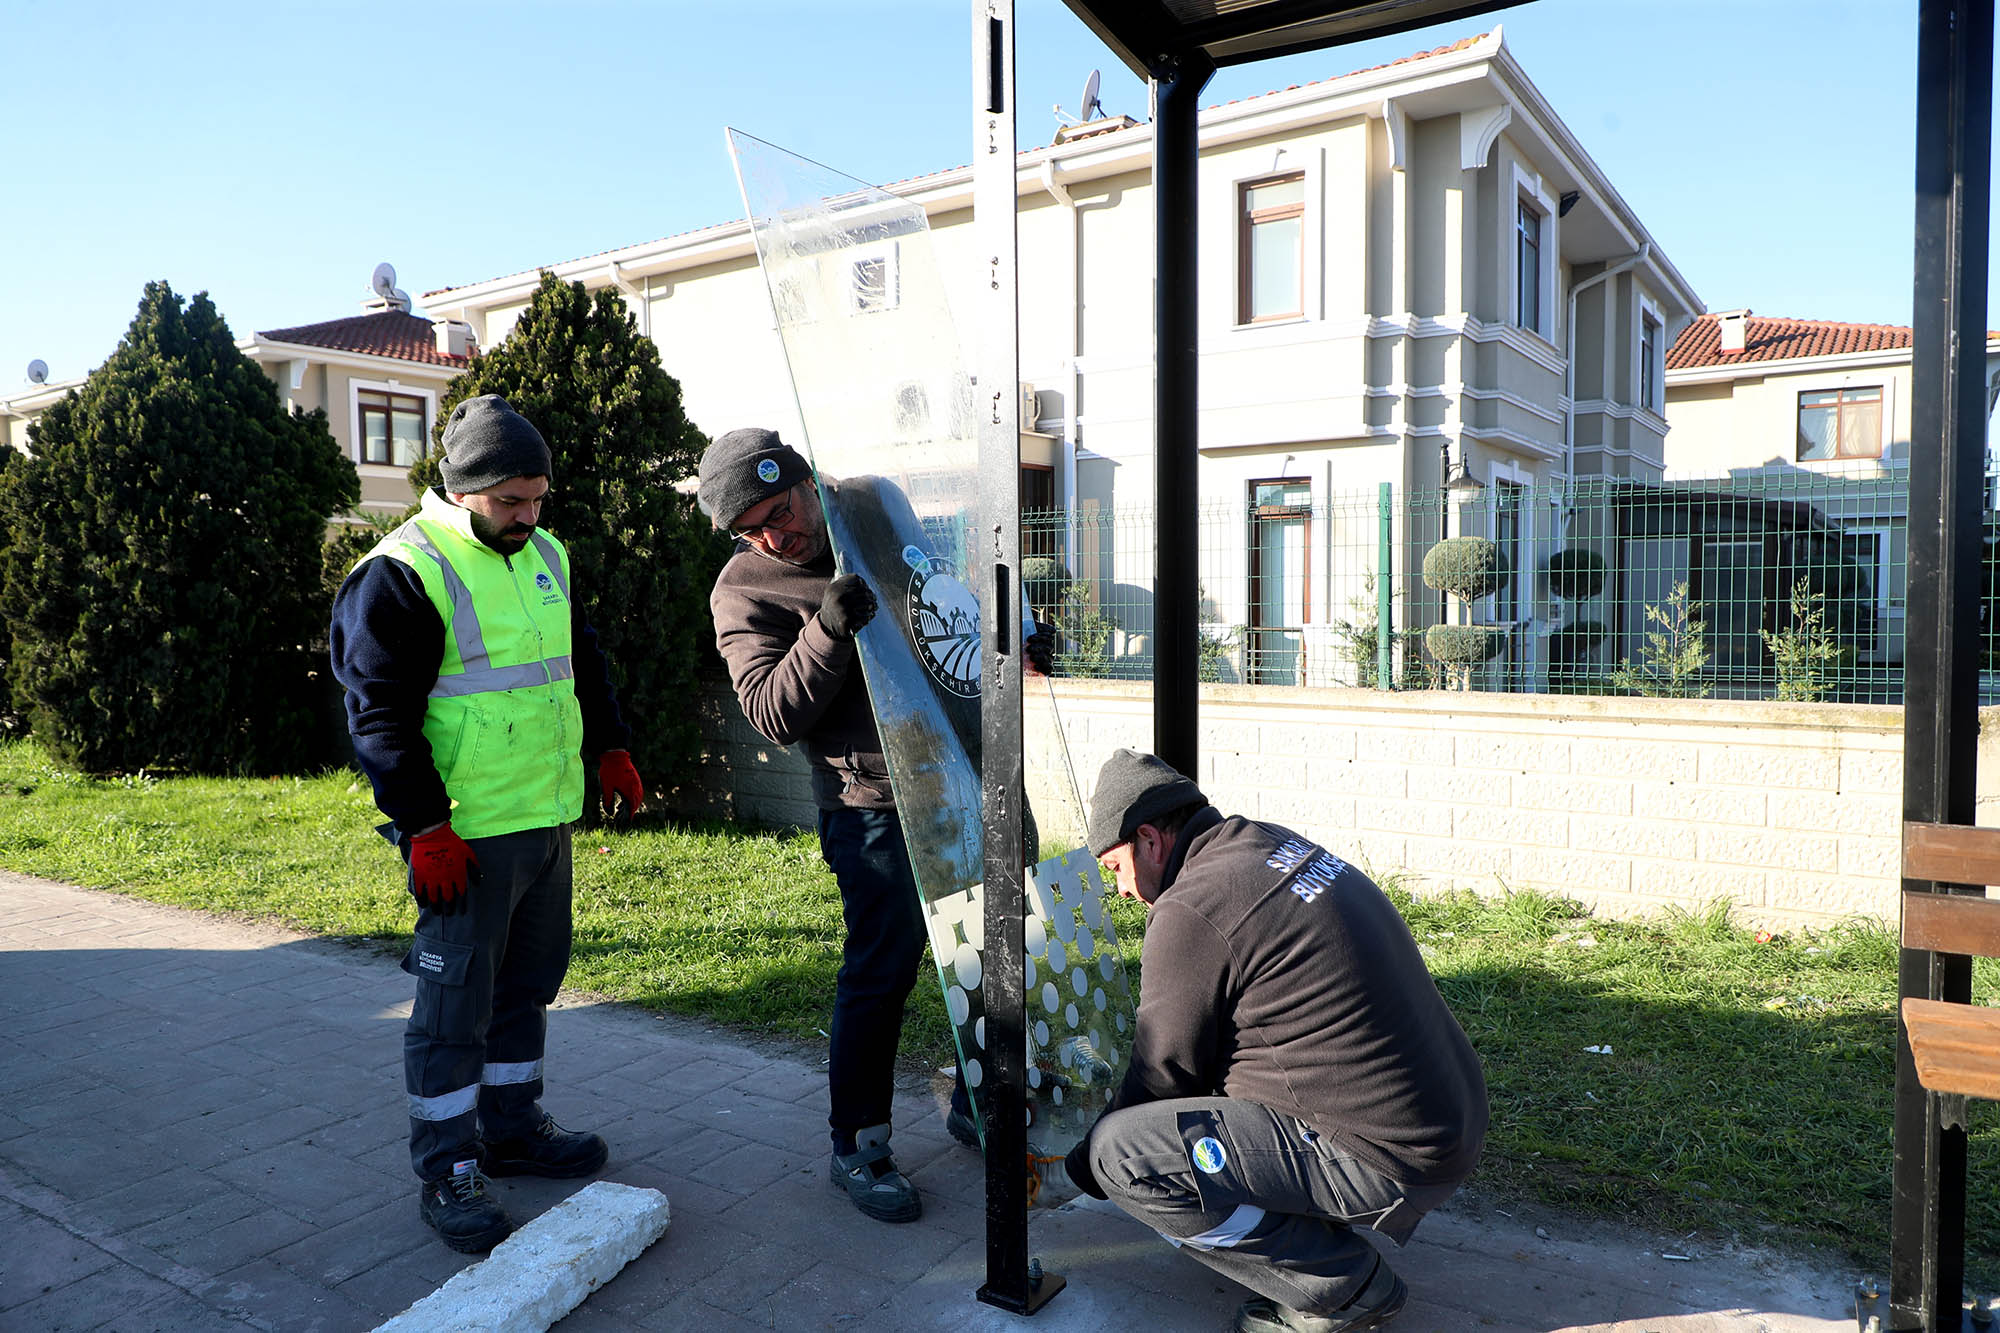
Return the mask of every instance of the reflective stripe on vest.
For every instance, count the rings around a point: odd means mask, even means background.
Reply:
[[[417,548],[437,563],[453,604],[450,628],[464,671],[440,676],[428,696],[434,698],[456,697],[528,687],[575,677],[571,658],[567,655],[499,668],[489,666],[489,656],[470,590],[450,561],[413,520],[399,528],[393,536]],[[560,558],[552,543],[538,532],[531,537],[566,601],[569,593]]]

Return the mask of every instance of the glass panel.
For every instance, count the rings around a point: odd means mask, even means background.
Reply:
[[[1523,201],[1518,207],[1517,280],[1517,309],[1519,326],[1540,330],[1540,252],[1541,216]]]
[[[1840,452],[1845,457],[1879,457],[1881,445],[1881,403],[1879,390],[1864,390],[1865,400],[1857,402],[1854,394],[1850,394],[1841,414],[1841,429]]]
[[[393,422],[394,447],[392,460],[395,465],[407,467],[415,463],[423,452],[423,421],[421,411],[404,410],[394,414]]]
[[[1763,653],[1761,640],[1764,550],[1761,542],[1711,541],[1704,543],[1704,573],[1701,615],[1713,664],[1727,669],[1759,666]]]
[[[1302,205],[1304,200],[1304,183],[1302,178],[1295,177],[1289,180],[1275,181],[1245,187],[1244,194],[1246,212],[1254,213],[1273,208]]]
[[[1835,454],[1838,408],[1830,404],[1838,398],[1836,394],[1801,394],[1797,433],[1798,461],[1818,461],[1832,458]],[[1812,400],[1827,402],[1827,406],[1809,406]]]
[[[1302,309],[1300,261],[1303,221],[1299,216],[1254,224],[1250,234],[1250,318],[1258,319],[1299,313]]]
[[[361,415],[363,439],[363,461],[370,463],[388,463],[390,456],[387,435],[387,415],[379,409],[364,409]]]
[[[857,635],[858,655],[873,705],[949,1017],[979,1123],[994,1109],[986,1040],[980,701],[978,446],[959,341],[922,207],[730,129],[728,136],[812,462],[838,558],[877,590],[882,612]],[[1054,758],[1027,773],[1031,810],[1022,823],[1035,865],[1024,905],[1025,972],[989,980],[1026,1000],[1028,1140],[1042,1205],[1074,1195],[1060,1169],[1048,1169],[1095,1121],[1128,1066],[1134,1009],[1098,862],[1082,848],[1083,812],[1048,687],[1022,691],[1024,753]],[[856,266],[881,255],[892,245],[887,308],[864,314],[854,301]],[[925,386],[922,417],[896,423],[918,400],[900,391],[911,382]]]

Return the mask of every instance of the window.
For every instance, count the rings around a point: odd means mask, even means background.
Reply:
[[[1797,457],[1799,461],[1819,461],[1840,458],[1876,458],[1881,455],[1883,394],[1881,385],[1799,393],[1798,402],[1797,433]]]
[[[1542,330],[1542,292],[1543,270],[1542,240],[1544,215],[1526,198],[1517,200],[1516,323],[1521,327],[1538,332]]]
[[[899,274],[895,247],[891,245],[884,250],[852,260],[850,272],[850,291],[854,310],[861,312],[895,309],[900,303]]]
[[[360,462],[408,467],[422,455],[427,434],[426,401],[421,397],[379,390],[362,389],[355,392],[361,443]]]
[[[1022,520],[1020,539],[1022,560],[1039,556],[1061,558],[1066,516],[1056,511],[1053,468],[1041,465],[1023,463],[1020,467],[1019,504]]]
[[[1304,263],[1305,187],[1303,172],[1246,183],[1239,185],[1239,287],[1238,322],[1245,323],[1300,317],[1304,312]]]
[[[1650,309],[1642,309],[1639,354],[1639,406],[1655,413],[1661,412],[1660,391],[1662,363],[1661,358],[1661,322]]]
[[[1310,542],[1310,483],[1303,478],[1251,482],[1251,525],[1249,559],[1249,683],[1302,684],[1304,679],[1302,629],[1309,597],[1307,554]]]

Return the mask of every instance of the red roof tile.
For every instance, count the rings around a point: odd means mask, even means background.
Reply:
[[[466,367],[468,358],[439,353],[432,321],[403,311],[383,310],[353,317],[257,333],[258,338],[455,368]]]
[[[1893,350],[1911,347],[1912,332],[1910,327],[1752,316],[1745,317],[1744,348],[1739,352],[1723,352],[1720,345],[1719,316],[1707,313],[1687,325],[1667,353],[1665,365],[1670,370]]]

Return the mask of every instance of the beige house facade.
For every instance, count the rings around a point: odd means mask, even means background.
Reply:
[[[1204,553],[1204,616],[1249,628],[1264,683],[1297,683],[1299,662],[1323,645],[1364,581],[1332,573],[1335,548],[1376,541],[1373,513],[1352,532],[1331,518],[1331,500],[1389,484],[1414,498],[1395,518],[1396,577],[1412,581],[1424,544],[1437,538],[1447,473],[1487,489],[1452,525],[1527,544],[1550,514],[1491,500],[1592,475],[1659,475],[1667,427],[1661,390],[1664,350],[1701,308],[1696,294],[1517,63],[1497,30],[1391,64],[1207,109],[1200,114],[1200,490],[1204,507],[1275,515],[1220,554]],[[1109,527],[1073,523],[1053,554],[1096,588],[1115,589],[1124,650],[1145,652],[1153,555],[1146,522],[1153,501],[1151,127],[1121,118],[1089,123],[1018,157],[1024,507],[1132,517]],[[786,364],[746,223],[736,222],[549,266],[558,277],[619,290],[681,384],[690,418],[711,435],[748,423],[799,432]],[[887,187],[923,207],[954,309],[968,310],[985,271],[971,226],[971,169],[963,167]],[[425,306],[492,347],[513,327],[540,275],[527,272],[424,294]],[[1436,614],[1435,602],[1411,600],[1409,624]]]

